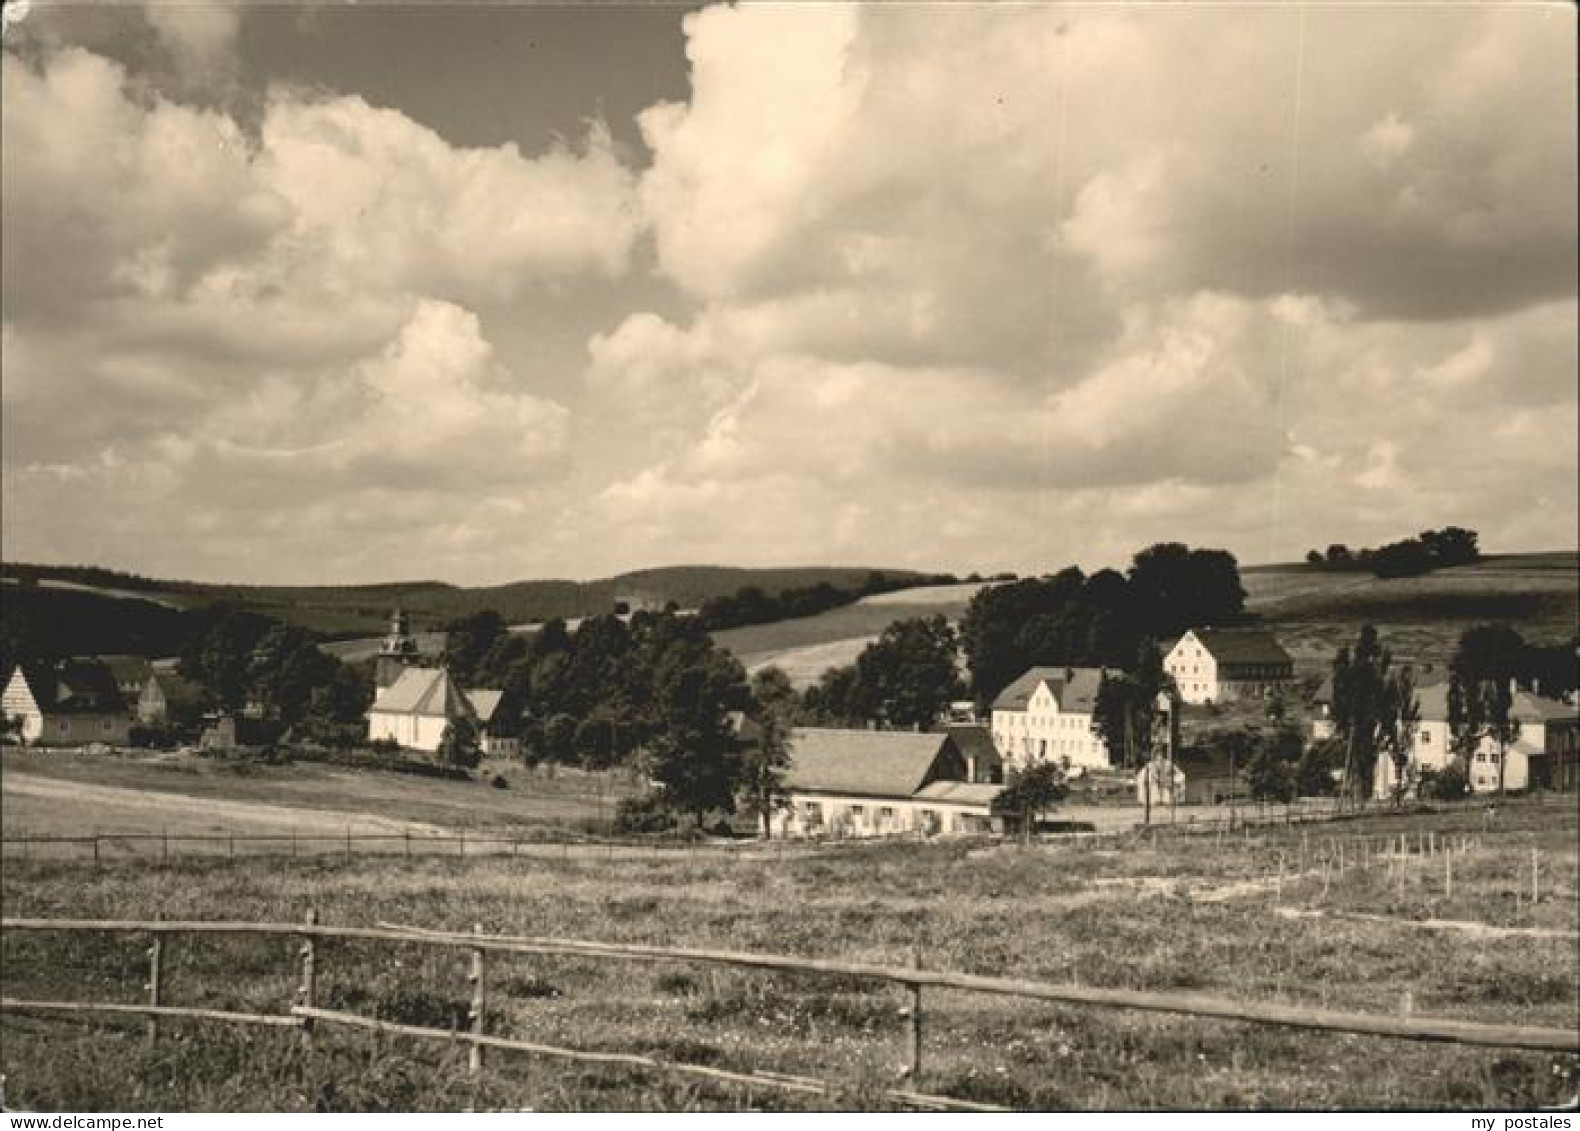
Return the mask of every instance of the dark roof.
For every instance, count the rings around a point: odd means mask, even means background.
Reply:
[[[117,683],[123,687],[132,685],[143,686],[152,671],[152,664],[147,658],[129,655],[109,655],[97,657],[97,661],[106,666],[112,673]]]
[[[1097,692],[1106,669],[1085,667],[1039,666],[1029,669],[1002,691],[992,704],[992,710],[1023,711],[1041,683],[1048,683],[1061,711],[1068,712],[1090,713],[1095,703]]]
[[[926,784],[937,760],[953,744],[948,734],[811,728],[796,728],[790,736],[790,768],[785,781],[786,789],[892,797],[910,797]]]
[[[118,713],[125,710],[125,702],[114,674],[104,663],[92,659],[77,658],[63,661],[55,671],[53,680],[43,678],[41,687],[28,680],[41,709],[58,713]]]
[[[1002,765],[1002,757],[992,739],[991,729],[985,725],[969,724],[953,724],[946,727],[945,731],[966,758],[975,758],[978,769]]]
[[[1271,633],[1260,629],[1224,629],[1201,628],[1191,630],[1197,640],[1218,662],[1267,665],[1274,664],[1293,664],[1292,658]]]

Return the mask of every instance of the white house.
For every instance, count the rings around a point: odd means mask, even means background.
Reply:
[[[444,668],[404,667],[391,685],[378,688],[367,716],[369,741],[391,740],[404,748],[432,753],[437,751],[448,723],[463,717],[470,718],[478,727],[484,753],[496,753],[487,729],[503,693],[493,689],[461,689]]]
[[[788,806],[775,815],[775,834],[792,837],[860,838],[906,834],[930,835],[986,832],[991,830],[991,801],[1004,788],[997,784],[967,781],[968,759],[950,734],[808,728],[797,728],[790,736],[790,766],[785,783]]]
[[[1272,635],[1264,630],[1196,628],[1188,631],[1167,652],[1164,658],[1164,670],[1173,678],[1183,701],[1190,704],[1219,703],[1236,699],[1267,696],[1292,685],[1294,677],[1292,658]]]
[[[1105,668],[1035,667],[1024,673],[1001,692],[992,704],[991,729],[994,743],[1009,767],[1018,769],[1043,760],[1069,760],[1071,765],[1105,769],[1111,762],[1106,742],[1092,731],[1092,716]]]
[[[55,667],[15,668],[0,698],[0,710],[8,723],[20,718],[20,737],[24,744],[42,746],[78,746],[92,743],[127,744],[132,719],[113,673],[103,664],[91,659],[71,659]]]
[[[1518,736],[1502,751],[1506,761],[1503,771],[1503,788],[1508,791],[1523,791],[1535,784],[1552,787],[1553,763],[1562,761],[1562,750],[1572,747],[1577,721],[1577,707],[1516,688],[1511,699],[1511,717],[1520,724]],[[1448,683],[1443,681],[1417,689],[1420,715],[1410,751],[1409,769],[1417,775],[1422,769],[1441,773],[1453,760],[1448,704]],[[1496,792],[1499,787],[1499,751],[1496,742],[1484,737],[1472,757],[1469,768],[1470,786],[1473,792]],[[1392,759],[1385,754],[1378,759],[1374,779],[1374,794],[1379,797],[1391,796],[1398,775]]]

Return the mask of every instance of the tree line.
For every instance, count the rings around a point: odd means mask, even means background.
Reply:
[[[1375,549],[1365,548],[1354,550],[1343,544],[1332,544],[1324,551],[1313,549],[1306,553],[1306,564],[1322,570],[1368,572],[1385,579],[1422,575],[1436,569],[1475,563],[1480,560],[1477,532],[1456,526],[1449,526],[1439,530],[1426,530],[1412,538],[1389,543]]]
[[[770,623],[811,616],[853,603],[865,597],[918,586],[957,584],[959,579],[952,574],[891,576],[879,571],[871,571],[862,582],[853,586],[837,586],[830,582],[821,582],[810,586],[790,587],[771,594],[759,585],[745,585],[732,594],[715,597],[703,602],[696,613],[698,620],[710,631]]]

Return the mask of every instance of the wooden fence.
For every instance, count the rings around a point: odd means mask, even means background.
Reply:
[[[147,1003],[117,1003],[0,999],[0,1012],[125,1015],[146,1017],[150,1042],[158,1039],[158,1020],[168,1018],[296,1028],[310,1050],[319,1024],[468,1044],[471,1078],[481,1075],[487,1048],[572,1061],[693,1076],[740,1085],[826,1096],[834,1091],[828,1081],[761,1070],[742,1071],[662,1060],[638,1054],[591,1051],[491,1035],[486,1031],[489,1005],[486,959],[490,955],[551,955],[648,963],[671,962],[866,979],[903,987],[907,994],[905,1087],[885,1090],[888,1101],[932,1110],[1004,1110],[919,1090],[923,1077],[924,987],[1056,1003],[1147,1011],[1314,1030],[1580,1055],[1580,1030],[1494,1024],[1414,1015],[1362,1014],[1302,1006],[1244,1002],[1198,994],[1075,986],[923,969],[915,956],[910,967],[758,953],[489,934],[476,925],[470,933],[385,924],[369,927],[320,924],[311,910],[302,924],[216,921],[129,921],[14,918],[0,919],[0,931],[130,933],[150,936]],[[393,1022],[321,1007],[317,1001],[322,941],[339,939],[421,944],[466,952],[471,993],[466,1030],[456,1031]],[[301,938],[299,984],[288,1012],[273,1014],[168,1005],[163,941],[170,935],[284,936]]]
[[[0,854],[13,859],[65,859],[100,863],[107,859],[130,858],[169,860],[182,857],[342,857],[348,860],[363,856],[510,856],[548,858],[690,857],[711,852],[720,854],[738,851],[735,846],[705,841],[658,844],[608,839],[539,840],[461,830],[453,833],[354,833],[349,828],[343,833],[239,833],[232,831],[215,833],[143,832],[131,833],[31,834],[21,830],[0,838]],[[778,850],[808,843],[777,840],[751,843],[753,849],[767,848]]]

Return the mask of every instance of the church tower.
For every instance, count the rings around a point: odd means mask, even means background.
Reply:
[[[418,656],[417,643],[410,633],[407,615],[398,606],[392,613],[389,632],[383,642],[377,658],[375,674],[377,688],[382,690],[394,684],[404,669],[414,663]]]

